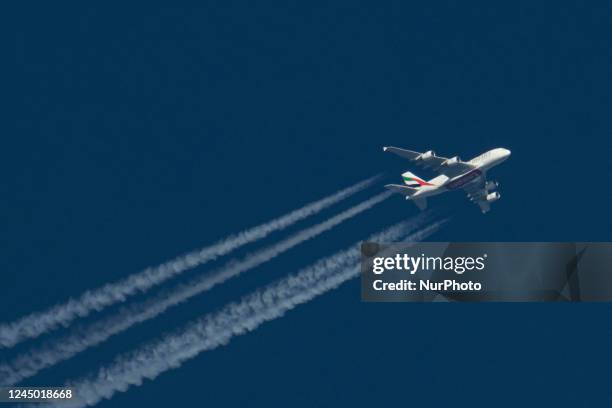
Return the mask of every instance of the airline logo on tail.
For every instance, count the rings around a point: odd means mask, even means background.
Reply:
[[[418,177],[412,173],[411,172],[407,172],[401,175],[406,185],[413,188],[419,188],[425,186],[433,186],[433,184],[427,182]]]

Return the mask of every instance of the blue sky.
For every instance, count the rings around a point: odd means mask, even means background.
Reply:
[[[258,5],[235,1],[179,7],[51,6],[14,10],[8,64],[16,70],[7,74],[1,190],[3,286],[0,290],[0,320],[7,321],[266,220],[373,174],[385,172],[385,181],[397,182],[408,164],[381,151],[384,144],[468,158],[498,145],[512,150],[512,157],[489,175],[500,182],[501,199],[485,217],[459,193],[429,201],[431,206],[451,215],[453,221],[433,239],[465,241],[609,240],[608,189],[612,128],[610,6],[604,2],[509,3],[391,2],[380,5],[350,2]],[[589,405],[612,400],[602,380],[593,374],[609,362],[608,305],[464,305],[360,304],[358,282],[353,282],[222,348],[100,406],[166,405],[175,400],[225,406],[322,406],[414,403],[424,407],[457,404],[511,406],[521,403],[548,405]],[[265,283],[297,269],[384,226],[416,214],[414,206],[398,197],[241,279],[32,379],[32,384],[51,385],[86,372],[109,359]]]

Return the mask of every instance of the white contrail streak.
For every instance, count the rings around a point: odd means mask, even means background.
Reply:
[[[264,238],[273,232],[284,229],[341,201],[372,185],[381,176],[375,176],[284,215],[268,222],[223,239],[213,244],[183,255],[157,266],[148,268],[118,281],[85,292],[77,298],[39,312],[35,312],[13,322],[0,324],[0,347],[11,347],[29,338],[37,337],[60,326],[67,326],[74,320],[114,304],[122,302],[135,293],[146,291],[185,271],[224,255],[245,245]]]
[[[271,260],[294,247],[309,240],[376,205],[390,196],[391,192],[383,192],[320,223],[300,231],[289,237],[269,247],[249,255],[240,261],[231,261],[222,268],[197,278],[188,283],[182,284],[169,291],[164,291],[151,299],[121,308],[118,313],[82,328],[77,328],[72,334],[49,341],[37,349],[17,357],[7,364],[0,365],[0,380],[4,386],[13,385],[36,374],[41,370],[68,359],[81,352],[100,343],[140,322],[154,318],[169,308],[200,294],[229,279]]]
[[[103,399],[110,399],[116,392],[126,391],[132,386],[140,386],[145,379],[153,379],[165,371],[180,367],[182,363],[205,351],[212,350],[227,343],[235,336],[253,331],[263,323],[280,317],[293,308],[337,287],[344,282],[359,275],[360,269],[358,262],[359,256],[358,247],[354,247],[323,259],[295,274],[243,298],[240,302],[229,304],[217,312],[204,316],[177,333],[165,335],[159,340],[144,346],[132,352],[120,356],[109,366],[100,368],[96,375],[66,384],[77,392],[79,399],[65,404],[71,407],[83,407],[96,404]],[[403,236],[406,229],[410,227],[410,222],[404,222],[370,238],[377,241],[391,241]],[[410,241],[421,240],[436,231],[444,222],[437,222],[408,237]]]

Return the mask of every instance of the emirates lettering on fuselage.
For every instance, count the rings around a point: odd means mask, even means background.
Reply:
[[[482,171],[478,169],[475,169],[458,178],[448,183],[445,187],[450,190],[452,190],[460,188],[479,177],[482,175]]]

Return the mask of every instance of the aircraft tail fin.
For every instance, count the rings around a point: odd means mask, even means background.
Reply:
[[[426,186],[433,186],[434,184],[428,182],[420,178],[414,174],[409,171],[406,172],[402,174],[402,178],[405,184],[409,187],[418,189],[419,188]]]
[[[418,188],[414,188],[412,187],[393,184],[389,184],[384,187],[396,193],[404,195],[406,198],[414,202],[417,207],[422,210],[427,209],[427,202],[426,198],[422,197],[414,197],[412,196],[418,192]]]

